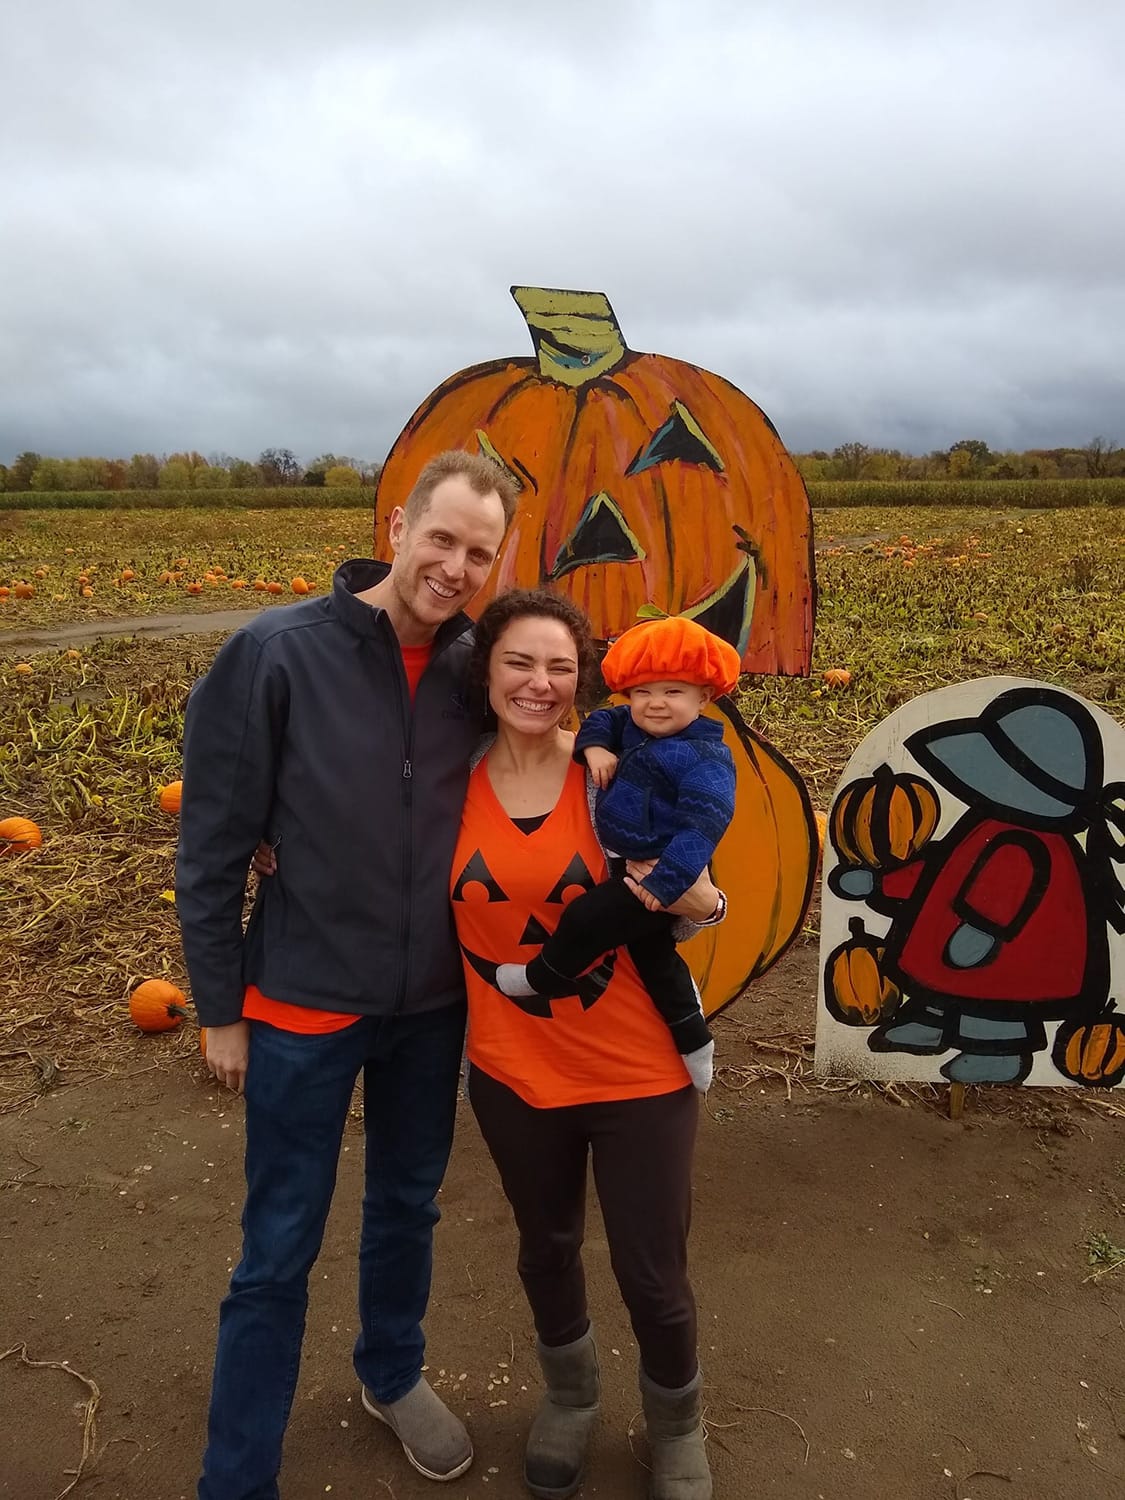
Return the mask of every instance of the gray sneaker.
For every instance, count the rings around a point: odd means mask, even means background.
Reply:
[[[434,1392],[423,1376],[405,1396],[390,1404],[379,1403],[366,1387],[362,1387],[362,1405],[367,1412],[388,1426],[399,1440],[410,1464],[426,1478],[441,1482],[454,1480],[467,1471],[475,1455],[467,1430]]]

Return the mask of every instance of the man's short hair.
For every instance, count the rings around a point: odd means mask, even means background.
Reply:
[[[498,494],[503,508],[505,532],[512,521],[517,504],[519,491],[514,480],[502,467],[487,457],[459,450],[447,450],[430,459],[422,469],[403,507],[406,525],[410,528],[426,512],[436,486],[447,478],[463,478],[478,495],[484,496],[494,492]]]

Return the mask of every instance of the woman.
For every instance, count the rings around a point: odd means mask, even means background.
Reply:
[[[453,911],[465,960],[469,1003],[469,1098],[520,1231],[519,1271],[538,1332],[537,1350],[547,1390],[529,1435],[524,1474],[532,1494],[554,1500],[577,1490],[599,1398],[598,1364],[587,1309],[582,1263],[587,1155],[591,1155],[614,1270],[640,1350],[640,1388],[652,1453],[652,1500],[705,1500],[712,1494],[701,1420],[701,1381],[696,1352],[696,1311],[687,1269],[691,1166],[699,1101],[673,1039],[624,950],[608,956],[563,999],[509,998],[496,988],[496,969],[524,944],[539,947],[568,901],[606,877],[605,858],[592,827],[586,772],[573,758],[574,735],[560,727],[598,678],[588,623],[576,606],[544,590],[514,590],[493,601],[478,621],[472,669],[496,719],[496,738],[485,748],[472,773],[452,873]],[[698,919],[719,920],[724,900],[705,874],[675,908]]]

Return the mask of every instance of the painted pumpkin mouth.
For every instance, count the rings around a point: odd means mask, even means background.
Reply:
[[[552,998],[539,995],[515,998],[504,994],[496,984],[498,965],[471,950],[462,943],[461,950],[465,958],[478,975],[499,994],[526,1013],[544,1019],[553,1019]],[[601,963],[574,982],[573,994],[579,998],[584,1011],[589,1010],[605,992],[615,970],[617,955],[615,951],[606,954]]]

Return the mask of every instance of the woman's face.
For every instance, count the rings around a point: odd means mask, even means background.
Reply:
[[[512,619],[494,644],[489,660],[488,699],[500,725],[527,735],[544,734],[554,730],[574,705],[578,678],[578,650],[569,629],[561,622],[551,617],[530,615]]]

